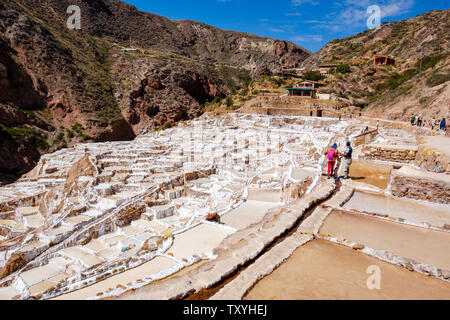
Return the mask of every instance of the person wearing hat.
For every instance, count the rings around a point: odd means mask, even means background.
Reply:
[[[333,175],[334,177],[334,171],[337,159],[339,158],[338,145],[335,143],[334,143],[331,148],[330,147],[324,155],[327,157],[328,163],[328,169],[327,174],[329,180]]]
[[[343,179],[349,179],[349,173],[350,167],[352,163],[352,154],[353,150],[351,146],[351,142],[348,142],[346,143],[347,147],[345,151],[343,156],[342,169],[344,173]]]

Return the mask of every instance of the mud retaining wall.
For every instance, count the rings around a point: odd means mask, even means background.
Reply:
[[[413,163],[416,159],[418,151],[418,147],[404,147],[371,145],[366,145],[368,146],[363,146],[362,151],[361,158],[365,160],[376,160],[396,162],[403,163]]]

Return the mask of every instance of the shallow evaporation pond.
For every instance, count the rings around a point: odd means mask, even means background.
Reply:
[[[388,186],[390,174],[392,167],[386,164],[381,164],[368,161],[353,160],[352,164],[350,168],[349,175],[354,182],[360,182],[369,184],[381,189],[386,189]]]
[[[289,259],[281,265],[272,273],[258,282],[249,292],[244,299],[249,300],[344,300],[393,299],[435,299],[446,300],[450,299],[450,284],[443,281],[420,274],[382,261],[375,258],[353,250],[347,247],[323,240],[314,240],[297,249]],[[370,290],[367,286],[367,281],[370,275],[366,272],[369,267],[375,265],[381,269],[381,290]]]
[[[50,300],[84,300],[95,297],[99,294],[105,292],[110,289],[114,289],[120,285],[124,287],[131,283],[161,272],[175,266],[176,262],[172,259],[160,256],[159,256],[137,267],[124,272],[84,288],[52,299]]]
[[[427,203],[418,201],[399,198],[387,195],[365,192],[355,192],[351,199],[344,205],[344,209],[354,210],[385,215],[385,214],[396,219],[400,218],[404,219],[408,222],[419,224],[428,223],[433,226],[442,228],[446,224],[450,224],[450,205]]]
[[[408,225],[353,213],[338,211],[333,211],[325,221],[319,233],[325,236],[329,236],[341,240],[345,239],[350,242],[359,243],[376,250],[385,250],[395,255],[411,259],[417,262],[423,263],[446,270],[450,270],[450,233]]]
[[[226,237],[235,232],[231,229],[218,225],[204,223],[185,232],[175,235],[175,239],[172,247],[168,250],[168,254],[172,254],[174,257],[179,259],[188,258],[195,254],[202,255],[209,253],[221,243]]]
[[[247,200],[251,200],[267,202],[279,203],[281,200],[281,191],[278,189],[249,189],[248,196]]]
[[[228,213],[221,217],[221,221],[227,225],[237,229],[243,229],[252,224],[261,221],[264,217],[269,209],[282,206],[280,203],[266,202],[261,201],[249,200],[244,203],[238,207],[232,210]]]

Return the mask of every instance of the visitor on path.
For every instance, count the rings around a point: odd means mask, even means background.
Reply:
[[[350,167],[352,163],[352,154],[353,150],[351,146],[351,142],[348,142],[346,143],[347,147],[345,151],[343,156],[342,169],[344,173],[343,178],[344,179],[349,179],[349,173]]]
[[[445,131],[446,131],[446,120],[447,119],[443,118],[440,124],[440,130]]]
[[[413,125],[414,127],[416,117],[415,117],[414,113],[413,115],[411,115],[410,119],[412,127]]]
[[[331,148],[329,148],[325,154],[326,158],[327,156],[328,164],[328,168],[327,175],[328,179],[335,175],[335,169],[336,161],[337,161],[339,157],[338,146],[336,143],[334,143]]]
[[[417,122],[417,126],[420,127],[422,126],[422,119],[423,121],[421,113],[418,117]]]
[[[431,129],[433,132],[436,125],[436,119],[433,117],[431,121]]]

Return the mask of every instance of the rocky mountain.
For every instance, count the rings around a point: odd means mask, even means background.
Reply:
[[[289,42],[264,38],[244,33],[223,30],[192,21],[172,21],[160,16],[139,11],[135,7],[117,0],[0,0],[0,182],[8,182],[34,167],[41,154],[83,141],[127,140],[147,131],[172,125],[177,121],[194,117],[202,114],[202,105],[218,96],[224,96],[247,84],[253,76],[272,73],[283,67],[295,67],[310,55],[308,51]],[[66,23],[70,15],[66,10],[72,4],[81,8],[81,30],[68,29]],[[137,50],[123,52],[124,47]]]
[[[434,11],[405,20],[382,24],[379,28],[370,30],[345,39],[336,39],[325,45],[322,49],[305,60],[301,65],[308,69],[315,69],[327,65],[339,65],[332,75],[327,76],[325,90],[336,95],[352,104],[366,106],[365,110],[369,115],[407,120],[411,113],[422,114],[428,121],[433,117],[441,118],[450,116],[450,65],[449,50],[450,10]],[[391,66],[383,65],[374,65],[374,57],[387,57],[395,60],[395,65]]]

